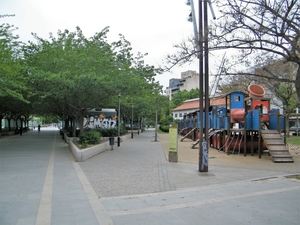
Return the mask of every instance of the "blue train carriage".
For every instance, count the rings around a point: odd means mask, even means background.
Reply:
[[[197,115],[197,111],[194,111],[194,112],[184,115],[184,117],[180,122],[179,120],[180,128],[179,134],[182,136],[181,141],[182,141],[186,138],[188,138],[194,140],[196,139],[196,135],[198,127]]]

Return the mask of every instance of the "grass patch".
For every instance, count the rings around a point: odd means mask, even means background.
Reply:
[[[288,137],[286,138],[287,144],[292,144],[300,146],[300,137],[294,136],[290,136],[292,137]]]
[[[285,176],[287,177],[285,178],[291,179],[295,179],[300,180],[300,174],[296,175]]]
[[[168,134],[168,132],[165,132],[159,129],[157,129],[158,134]]]

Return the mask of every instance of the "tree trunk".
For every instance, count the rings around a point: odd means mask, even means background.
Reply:
[[[72,137],[76,137],[76,119],[77,118],[73,117],[71,119],[71,135]]]
[[[297,95],[298,97],[299,102],[300,100],[300,64],[298,64],[298,67],[296,77],[295,86]]]
[[[3,116],[1,116],[0,119],[1,123],[0,130],[0,134],[1,136],[2,128],[2,122]]]
[[[7,130],[11,131],[11,123],[10,125],[11,119],[9,118],[7,119],[8,123],[8,127],[9,129]]]
[[[84,116],[86,112],[86,110],[82,110],[80,115],[79,122],[80,133],[84,131],[84,123],[83,125],[84,121]]]
[[[285,129],[286,137],[290,137],[289,124],[290,113],[287,113],[285,119]]]
[[[65,120],[65,127],[64,127],[67,132],[69,132],[69,127],[70,117],[68,116]]]

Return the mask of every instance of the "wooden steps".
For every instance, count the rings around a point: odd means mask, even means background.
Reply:
[[[261,130],[261,134],[264,141],[269,151],[270,156],[271,155],[273,162],[278,163],[293,163],[294,161],[287,148],[280,134],[277,130]]]

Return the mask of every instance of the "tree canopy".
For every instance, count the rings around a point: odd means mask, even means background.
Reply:
[[[18,39],[18,36],[14,36],[11,31],[16,28],[8,24],[2,24],[0,27],[0,97],[10,97],[15,98],[19,100],[26,101],[23,95],[23,92],[26,91],[26,80],[24,76],[22,76],[25,70],[22,61],[21,56],[22,58],[21,51],[21,43]]]
[[[171,104],[171,108],[173,109],[183,104],[184,101],[189,99],[198,98],[199,98],[199,89],[197,88],[195,89],[191,89],[190,91],[184,90],[180,90],[172,96]]]
[[[225,63],[226,75],[247,75],[263,77],[265,75],[257,72],[256,68],[265,68],[271,60],[282,60],[287,63],[291,63],[295,64],[297,68],[295,77],[285,81],[293,84],[296,90],[299,100],[300,98],[300,4],[298,0],[225,0],[217,0],[213,2],[214,8],[218,10],[220,15],[216,21],[210,21],[209,38],[209,47],[210,51],[219,50],[236,50],[232,58]],[[178,49],[177,53],[168,56],[167,58],[170,65],[189,62],[196,58],[198,54],[196,49],[193,44],[195,42],[191,39],[189,43],[185,42],[174,46]],[[281,74],[276,74],[275,78],[270,76],[268,79],[282,80]],[[241,68],[244,68],[241,74]]]
[[[9,31],[11,26],[3,24],[0,28],[1,40],[0,38],[1,55],[0,64],[1,82],[0,101],[12,101],[16,98],[30,104],[29,108],[23,106],[22,114],[35,113],[41,115],[54,115],[60,118],[70,118],[79,124],[83,124],[83,116],[89,109],[117,108],[118,95],[121,94],[123,108],[133,104],[140,115],[146,115],[146,111],[151,111],[151,108],[155,108],[154,104],[145,104],[149,98],[153,98],[153,90],[161,87],[154,79],[155,75],[161,72],[161,69],[145,64],[143,59],[147,54],[138,53],[135,57],[131,45],[122,34],[116,42],[108,43],[107,36],[110,27],[105,27],[102,31],[87,39],[79,27],[73,32],[66,30],[57,32],[56,36],[51,33],[48,39],[39,38],[37,34],[32,34],[35,39],[27,44],[21,44]],[[1,107],[1,112],[7,112],[12,109],[8,107]],[[122,116],[126,118],[126,109]]]

